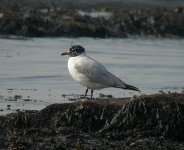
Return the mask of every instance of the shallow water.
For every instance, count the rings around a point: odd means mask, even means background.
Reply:
[[[15,38],[0,38],[0,45],[0,106],[1,114],[17,109],[40,109],[50,104],[55,103],[69,102],[68,98],[62,96],[63,94],[74,96],[70,94],[84,94],[85,88],[74,81],[70,76],[67,69],[67,57],[61,57],[61,53],[67,50],[72,45],[79,44],[85,47],[88,55],[101,63],[111,72],[115,74],[124,81],[140,88],[144,93],[148,94],[158,92],[159,90],[175,92],[182,92],[184,88],[184,39],[169,39],[139,38],[117,39],[104,39],[82,38]],[[113,95],[113,97],[122,97],[131,96],[138,93],[135,92],[122,90],[120,89],[108,88],[99,91],[95,91],[94,97],[98,97],[100,93]],[[15,95],[21,95],[22,97],[17,101],[10,99]]]

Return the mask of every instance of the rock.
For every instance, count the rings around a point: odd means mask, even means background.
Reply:
[[[99,37],[103,38],[112,37],[128,37],[128,35],[137,35],[141,36],[148,35],[153,35],[157,37],[169,37],[173,36],[184,37],[184,32],[183,28],[184,24],[184,18],[183,7],[179,7],[174,10],[158,9],[145,10],[143,9],[132,9],[128,10],[120,9],[113,9],[105,13],[109,13],[113,14],[108,18],[104,17],[93,17],[89,15],[80,15],[77,10],[73,9],[61,10],[62,9],[44,12],[39,9],[34,9],[30,8],[25,10],[26,9],[14,10],[10,10],[8,9],[3,12],[0,12],[0,14],[3,14],[3,17],[0,17],[0,34],[17,35],[33,37],[55,36],[70,37]]]
[[[111,99],[98,99],[62,104],[53,104],[40,111],[19,112],[10,114],[6,116],[0,116],[0,147],[7,149],[72,149],[137,149],[184,149],[184,145],[182,141],[184,140],[184,94],[174,93],[167,94],[163,93],[162,94],[146,95],[139,96],[131,100],[131,98]]]

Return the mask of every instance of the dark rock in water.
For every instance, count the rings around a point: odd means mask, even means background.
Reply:
[[[137,36],[152,35],[158,37],[171,37],[173,36],[184,37],[184,11],[183,7],[179,7],[174,10],[158,9],[144,10],[146,9],[132,9],[128,10],[122,9],[112,9],[107,12],[113,14],[108,18],[102,17],[95,17],[88,15],[81,15],[76,9],[58,10],[48,11],[47,13],[40,11],[43,9],[32,9],[34,8],[16,10],[6,9],[1,13],[0,20],[0,34],[17,35],[21,36],[36,37],[51,36],[74,37],[99,37],[103,38],[110,37],[127,37],[130,35],[139,35]],[[100,11],[104,11],[103,9]]]
[[[65,104],[53,104],[42,110],[37,112],[19,112],[0,117],[0,148],[7,149],[84,149],[184,149],[184,145],[182,141],[184,140],[184,94],[172,93],[168,94],[157,94],[153,95],[136,97],[132,99],[131,98],[113,99],[98,99],[76,102]]]

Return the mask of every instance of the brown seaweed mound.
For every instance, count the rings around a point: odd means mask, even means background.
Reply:
[[[135,98],[132,101],[130,98],[102,100],[98,99],[85,101],[86,102],[76,102],[68,104],[57,104],[51,105],[41,111],[35,112],[19,112],[0,117],[0,148],[7,149],[61,149],[184,149],[184,146],[182,142],[184,139],[184,94],[172,93],[174,94],[158,94],[146,96],[142,96]]]

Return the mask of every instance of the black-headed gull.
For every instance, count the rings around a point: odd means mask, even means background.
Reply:
[[[108,71],[105,67],[98,62],[86,55],[85,50],[82,46],[78,45],[74,45],[69,49],[70,50],[61,54],[62,55],[69,55],[70,57],[68,61],[68,68],[69,72],[73,78],[75,80],[84,86],[87,87],[84,97],[86,97],[89,88],[90,90],[91,88],[91,99],[93,96],[93,90],[99,90],[105,88],[111,87],[125,89],[125,90],[129,90],[140,91],[137,87],[127,84],[113,74]]]

